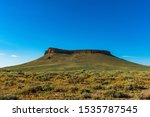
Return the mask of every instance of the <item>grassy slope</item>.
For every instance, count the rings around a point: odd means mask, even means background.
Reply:
[[[50,57],[52,58],[48,59],[48,57],[51,55],[46,55],[36,60],[20,65],[7,68],[7,69],[12,70],[32,71],[37,71],[35,72],[44,71],[65,71],[82,70],[82,69],[89,70],[149,70],[149,67],[144,66],[129,62],[119,58],[105,55],[101,54],[80,54],[68,55],[60,54],[56,54]]]
[[[90,99],[97,100],[106,99],[104,100],[111,99],[150,99],[150,68],[148,67],[136,64],[114,57],[101,54],[83,54],[69,55],[57,54],[48,59],[49,55],[44,56],[38,59],[25,64],[11,67],[5,69],[15,70],[13,71],[5,70],[0,71],[0,99],[29,99],[33,100],[42,99],[57,99],[68,100],[66,99],[77,100]]]

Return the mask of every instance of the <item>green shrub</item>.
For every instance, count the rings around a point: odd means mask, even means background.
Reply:
[[[104,96],[114,98],[129,98],[131,96],[129,96],[126,94],[125,94],[122,92],[112,89],[111,90],[107,90],[104,94]]]
[[[15,85],[14,81],[7,81],[5,82],[5,86],[6,86],[10,87]]]
[[[106,78],[96,78],[95,77],[94,82],[104,85],[108,85],[109,84],[111,80]]]
[[[60,86],[54,88],[56,89],[53,91],[58,92],[66,92],[68,90],[62,87],[58,87]]]
[[[43,85],[41,85],[42,89],[42,91],[50,91],[54,90],[54,87],[51,85],[47,83]]]
[[[80,92],[81,94],[86,93],[91,93],[91,90],[87,88],[83,89],[82,88]]]
[[[128,90],[132,90],[145,89],[145,87],[143,86],[141,86],[134,82],[129,82],[125,84],[124,85],[124,89],[128,91]]]
[[[42,85],[33,86],[29,87],[24,87],[26,88],[22,90],[21,93],[21,94],[25,94],[36,93],[42,91],[50,91],[54,89],[54,87],[48,84],[44,84]]]
[[[103,89],[103,86],[101,84],[97,84],[93,86],[94,91],[95,90],[99,90]]]
[[[1,94],[0,99],[1,100],[18,100],[19,98],[15,95],[8,95],[2,96]]]
[[[121,90],[122,88],[122,84],[112,84],[107,86],[104,88],[108,90],[112,89],[117,90]]]
[[[68,79],[69,81],[67,82],[74,84],[80,83],[85,81],[84,80],[84,79],[77,76],[72,76]]]
[[[91,94],[92,93],[83,93],[82,96],[83,99],[90,99],[92,97]]]
[[[79,89],[80,88],[73,86],[75,87],[71,87],[71,89],[70,87],[71,93],[76,93]]]
[[[46,74],[44,75],[43,73],[42,75],[38,75],[33,78],[36,80],[43,81],[47,81],[52,78],[52,77]]]

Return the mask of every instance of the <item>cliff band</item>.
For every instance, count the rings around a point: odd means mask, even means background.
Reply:
[[[91,54],[98,53],[110,56],[113,56],[110,51],[104,50],[68,50],[53,48],[49,48],[49,49],[45,51],[45,55],[50,54],[58,54],[56,53],[61,54],[78,54],[87,53]]]

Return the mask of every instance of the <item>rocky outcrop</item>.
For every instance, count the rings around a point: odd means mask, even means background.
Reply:
[[[49,48],[49,49],[45,51],[45,55],[50,54],[59,54],[57,53],[62,54],[79,54],[86,53],[93,54],[97,53],[104,54],[109,56],[113,56],[110,51],[104,50],[67,50],[55,48]]]

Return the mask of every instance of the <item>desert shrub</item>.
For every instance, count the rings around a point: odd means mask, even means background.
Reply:
[[[104,96],[114,98],[128,98],[131,97],[126,94],[122,92],[112,89],[111,90],[107,90],[104,94]]]
[[[5,84],[5,86],[9,86],[10,87],[15,85],[14,81],[7,81],[3,84]]]
[[[86,71],[87,70],[83,69],[78,72],[82,73],[85,73]]]
[[[7,95],[3,96],[0,96],[0,100],[18,100],[19,98],[15,95]]]
[[[42,85],[33,86],[29,87],[25,87],[25,89],[24,89],[19,93],[24,94],[36,93],[40,91],[50,91],[54,89],[54,87],[48,84],[44,84]]]
[[[22,71],[18,71],[18,75],[24,75],[26,74]]]
[[[93,94],[92,97],[93,100],[104,100],[105,99],[103,95],[100,93],[101,94],[97,93],[95,94]]]
[[[112,85],[105,86],[105,89],[109,90],[112,89],[117,90],[122,88],[122,84],[110,84]]]
[[[134,90],[138,87],[136,83],[132,82],[126,82],[128,83],[124,84],[124,89],[127,90]]]
[[[71,93],[75,93],[80,89],[78,87],[74,86],[70,88]]]
[[[54,92],[66,92],[68,90],[62,87],[58,86],[57,88],[56,86]]]
[[[106,85],[110,83],[111,82],[110,79],[104,78],[94,78],[94,82],[104,85]]]
[[[87,88],[83,89],[82,88],[80,92],[81,94],[86,93],[91,93],[91,90]]]
[[[88,93],[86,92],[82,94],[82,98],[84,99],[88,99],[92,98],[91,93]]]
[[[149,90],[145,90],[140,94],[139,98],[143,100],[150,100],[150,88]]]
[[[70,76],[72,77],[68,78],[68,82],[74,84],[80,83],[85,81],[84,80],[84,79],[77,76]]]
[[[54,90],[54,87],[51,85],[47,83],[43,85],[41,85],[42,89],[42,91],[49,91]]]
[[[46,81],[52,78],[49,74],[40,74],[42,75],[38,75],[34,77],[35,80],[44,81]]]
[[[6,78],[6,82],[7,81],[13,80],[14,81],[18,79],[12,75],[13,76],[8,76],[7,74]]]
[[[19,79],[18,82],[21,83],[25,83],[25,79]]]
[[[1,71],[6,72],[11,72],[11,70],[3,69],[5,70],[1,70]]]
[[[19,84],[17,87],[18,89],[22,89],[24,86]]]
[[[76,75],[79,77],[85,79],[90,77],[91,76],[87,73],[81,73]]]
[[[124,89],[128,91],[128,90],[132,90],[145,89],[145,87],[143,86],[141,86],[134,82],[126,82],[128,83],[124,84]]]
[[[65,100],[79,100],[81,97],[74,93],[75,94],[71,93],[63,92],[65,93],[61,93],[62,98]]]
[[[124,75],[123,74],[122,78],[127,80],[134,79],[134,76]]]
[[[21,94],[26,94],[35,93],[42,90],[42,87],[40,86],[33,86],[29,87],[25,87],[25,89],[21,91]]]
[[[103,89],[103,86],[101,84],[97,84],[93,86],[94,91],[95,90],[99,90]]]

